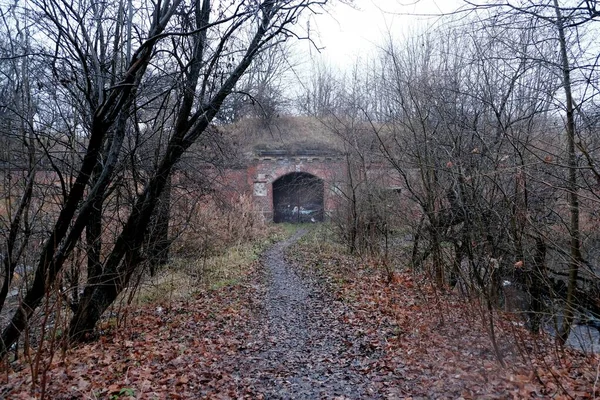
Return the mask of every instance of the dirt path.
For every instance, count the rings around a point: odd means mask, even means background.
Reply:
[[[414,271],[399,272],[392,283],[386,282],[383,275],[331,251],[320,254],[303,245],[287,255],[298,264],[321,265],[319,273],[284,262],[284,251],[301,237],[301,233],[286,241],[275,245],[262,258],[263,267],[253,263],[238,283],[199,291],[196,295],[132,308],[126,315],[127,322],[103,333],[99,340],[77,346],[60,356],[58,344],[53,358],[42,356],[34,368],[29,362],[31,358],[21,357],[0,373],[0,398],[23,399],[41,398],[42,386],[47,398],[61,400],[101,398],[246,399],[431,399],[481,398],[492,399],[521,398],[591,398],[598,381],[598,357],[569,351],[557,352],[555,343],[540,336],[531,339],[512,323],[498,323],[496,331],[508,368],[501,367],[495,358],[485,324],[481,322],[476,306],[451,293],[442,294],[416,281]],[[43,367],[45,387],[40,379],[32,386],[32,370]]]
[[[301,231],[289,239],[273,246],[264,256],[263,262],[269,275],[264,294],[264,314],[262,322],[254,334],[257,342],[248,349],[239,369],[240,384],[263,394],[268,399],[368,399],[381,398],[372,384],[358,370],[363,363],[364,354],[357,354],[352,338],[348,337],[338,318],[343,312],[343,305],[327,298],[313,279],[298,274],[293,267],[284,261],[284,250],[297,241],[306,231]]]

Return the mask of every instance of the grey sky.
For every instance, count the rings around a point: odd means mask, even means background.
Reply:
[[[461,0],[354,0],[354,7],[341,4],[332,7],[329,14],[322,14],[311,18],[310,26],[311,32],[317,43],[325,47],[322,53],[323,58],[335,64],[344,64],[353,62],[358,56],[365,56],[372,52],[378,45],[382,45],[390,34],[394,37],[399,38],[422,29],[439,19],[435,15],[440,13],[453,11],[461,4]]]

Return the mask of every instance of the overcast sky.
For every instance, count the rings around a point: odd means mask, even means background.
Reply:
[[[323,46],[322,57],[334,64],[342,65],[353,62],[357,57],[373,52],[377,45],[382,45],[390,33],[396,38],[426,29],[428,25],[439,19],[438,14],[453,11],[461,4],[461,0],[354,0],[354,7],[340,4],[331,7],[330,12],[311,17],[310,24],[311,36],[315,38],[315,42]],[[314,56],[316,51],[310,48],[310,53]]]

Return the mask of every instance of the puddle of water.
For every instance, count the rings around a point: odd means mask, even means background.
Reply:
[[[574,323],[571,329],[569,337],[565,344],[567,346],[586,353],[600,353],[600,330],[595,326]],[[555,336],[556,334],[555,326],[559,326],[563,322],[559,316],[556,322],[556,324],[550,323],[546,325],[546,329],[551,335]]]
[[[570,335],[566,343],[569,346],[587,353],[600,353],[600,333],[598,329],[594,327],[583,325],[573,325]]]

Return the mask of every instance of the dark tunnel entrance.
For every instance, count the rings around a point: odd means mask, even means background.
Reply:
[[[324,184],[322,180],[313,175],[302,172],[298,172],[285,175],[273,182],[273,197],[274,219],[274,223],[287,222],[297,223],[312,222],[322,222],[324,217]]]

